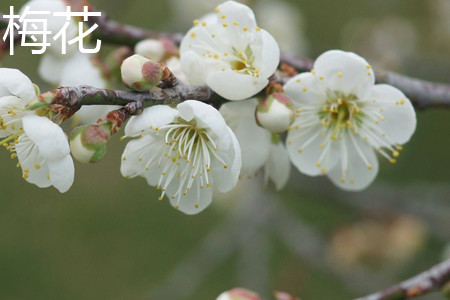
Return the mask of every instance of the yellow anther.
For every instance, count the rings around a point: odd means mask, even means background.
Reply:
[[[14,153],[12,154],[11,155],[11,159],[13,159],[17,157],[17,155],[18,154]]]
[[[214,54],[213,58],[214,57],[216,59],[220,58],[219,57],[219,55],[218,54]]]
[[[307,90],[306,86],[304,89],[303,87],[303,92],[306,92]]]
[[[366,67],[367,69],[371,69],[372,68],[371,65],[367,65]]]
[[[401,154],[397,151],[395,151],[391,154],[395,157],[397,157]]]
[[[303,151],[302,147],[301,149],[300,147],[298,150],[298,153],[302,153]]]
[[[197,204],[196,203],[195,208],[199,208],[199,205]]]
[[[346,180],[343,176],[340,181],[343,183],[347,182],[346,181]]]
[[[401,150],[403,150],[403,147],[401,146],[396,146],[396,149],[400,151]]]
[[[228,168],[228,166],[226,165],[224,165],[224,169]]]
[[[199,20],[197,19],[193,21],[194,26],[195,25],[198,25],[199,24]]]
[[[256,30],[259,31],[262,29],[260,27],[256,27]]]
[[[233,24],[237,26],[240,24],[236,21],[233,21]]]
[[[202,22],[202,26],[206,27],[205,26],[208,24],[206,22]]]
[[[318,167],[320,167],[321,166],[321,162],[317,162],[316,165]]]
[[[310,72],[314,75],[316,75],[316,73],[314,69],[310,69],[312,70]]]
[[[226,15],[221,15],[221,19],[226,19]]]
[[[321,169],[321,174],[324,174],[328,171],[324,168]]]
[[[39,164],[35,164],[35,168],[37,169],[40,169],[41,167],[41,165]]]
[[[243,28],[243,31],[247,31],[248,29],[247,25],[246,27],[245,25]]]
[[[342,72],[338,72],[337,74],[339,78],[342,78],[343,76]]]
[[[174,206],[175,209],[179,209],[179,206],[177,205]]]
[[[193,32],[189,35],[193,38],[196,37],[196,33],[194,32]]]
[[[372,168],[374,167],[370,164],[366,167],[370,170],[374,169]]]
[[[123,157],[122,160],[125,161],[126,161],[126,157]]]
[[[162,197],[158,197],[158,200],[161,201],[164,199]]]
[[[301,79],[296,79],[296,82],[300,83],[301,81]]]
[[[29,174],[27,173],[25,173],[21,176],[25,179],[27,179],[29,176]]]
[[[222,27],[226,27],[224,28],[228,27],[228,24],[226,23],[221,24],[224,26]]]
[[[355,182],[354,178],[351,178],[350,181],[351,184],[354,184]]]
[[[396,160],[392,158],[388,161],[393,164],[396,163]]]
[[[219,8],[215,8],[215,12],[218,12],[216,13],[220,12],[220,9]]]

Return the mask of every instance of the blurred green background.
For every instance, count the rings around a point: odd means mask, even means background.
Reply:
[[[239,285],[256,290],[267,299],[275,289],[288,291],[305,299],[350,299],[411,276],[443,259],[446,245],[450,238],[450,111],[433,109],[418,112],[418,129],[394,166],[382,160],[378,177],[370,189],[357,193],[340,192],[325,178],[306,178],[293,169],[289,185],[277,194],[271,187],[262,191],[258,179],[244,179],[235,195],[218,197],[208,209],[196,216],[187,216],[173,209],[167,201],[157,202],[158,193],[141,179],[125,180],[119,173],[120,156],[125,144],[116,138],[110,143],[107,157],[96,165],[76,165],[76,180],[69,193],[59,194],[54,188],[40,189],[25,182],[6,150],[0,156],[2,174],[0,178],[0,299],[108,299],[112,300],[131,299],[213,299],[223,291]],[[314,58],[328,49],[339,48],[354,51],[367,58],[374,66],[399,71],[416,77],[450,83],[450,4],[448,0],[308,0],[287,2],[254,0],[246,2],[254,7],[261,26],[274,34],[291,53]],[[92,5],[119,21],[160,31],[182,31],[190,28],[188,21],[201,16],[215,1],[197,0],[127,0],[92,0]],[[17,48],[14,56],[5,58],[2,63],[5,67],[19,68],[44,90],[53,88],[40,80],[37,73],[39,57],[32,55],[29,48]],[[0,12],[8,12],[10,4],[20,8],[26,1],[1,0]],[[274,5],[288,8],[279,13],[266,5]],[[443,299],[436,294],[422,299]]]

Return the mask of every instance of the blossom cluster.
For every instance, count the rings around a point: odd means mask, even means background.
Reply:
[[[376,153],[395,164],[403,145],[410,139],[416,127],[416,115],[410,100],[397,88],[383,84],[375,84],[375,74],[370,64],[357,54],[336,50],[327,51],[318,57],[312,70],[289,78],[284,85],[273,80],[280,60],[280,49],[271,34],[258,26],[252,10],[245,5],[232,1],[227,1],[216,8],[214,12],[194,21],[194,25],[183,38],[179,50],[167,41],[146,40],[135,45],[135,54],[126,56],[119,69],[122,83],[137,94],[163,88],[161,83],[169,77],[168,70],[177,77],[180,85],[205,85],[226,101],[219,109],[191,98],[177,105],[156,105],[145,108],[142,113],[131,117],[126,124],[124,138],[131,138],[123,152],[120,171],[125,178],[143,177],[161,193],[159,201],[167,197],[173,207],[187,214],[197,214],[211,203],[215,189],[221,192],[232,191],[240,178],[251,178],[263,170],[266,184],[271,179],[277,189],[282,189],[290,178],[291,162],[301,173],[311,176],[325,175],[337,186],[348,191],[359,191],[370,185],[376,177],[379,165]],[[36,97],[42,97],[25,75],[14,69],[0,69],[0,100],[1,142],[19,161],[18,166],[22,168],[23,178],[40,187],[54,186],[61,192],[67,191],[74,180],[74,166],[70,153],[80,161],[88,163],[100,160],[106,152],[106,141],[117,129],[108,118],[98,118],[105,112],[94,114],[99,123],[76,128],[71,135],[70,143],[59,125],[61,121],[52,110],[36,106]]]

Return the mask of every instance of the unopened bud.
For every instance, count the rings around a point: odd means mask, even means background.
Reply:
[[[162,74],[162,69],[159,63],[155,62],[140,55],[136,54],[130,57],[129,57],[123,61],[121,68],[122,81],[127,88],[137,91],[147,91],[151,89],[160,83],[161,78]]]
[[[249,290],[241,288],[234,288],[234,289],[224,292],[221,294],[219,296],[216,300],[262,300],[262,298],[257,294]]]
[[[95,125],[86,125],[78,127],[72,130],[70,137],[70,145],[72,156],[79,161],[83,163],[95,163],[99,161],[103,158],[106,153],[106,147],[107,141],[110,136],[110,124],[106,123],[107,124]]]
[[[282,93],[275,92],[269,95],[263,100],[259,103],[256,109],[255,114],[256,120],[258,125],[274,133],[280,133],[286,131],[293,122],[295,118],[294,108],[291,100],[287,96]]]
[[[147,39],[141,41],[136,44],[135,49],[135,53],[146,57],[154,61],[158,62],[162,60],[164,58],[165,54],[165,48],[163,44],[160,40],[151,39]]]

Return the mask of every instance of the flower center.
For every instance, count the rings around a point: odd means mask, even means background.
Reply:
[[[322,126],[333,128],[333,130],[330,138],[333,140],[338,140],[340,136],[341,129],[350,128],[348,129],[353,129],[358,126],[361,122],[361,112],[356,102],[357,100],[356,96],[352,95],[347,96],[337,93],[331,96],[324,106],[322,111],[319,114],[321,120]]]
[[[242,74],[251,75],[249,76],[259,77],[260,75],[260,71],[256,68],[253,66],[255,59],[255,57],[252,50],[251,49],[248,45],[244,52],[240,51],[237,51],[234,47],[233,50],[233,59],[235,59],[230,62],[231,69],[236,72]]]
[[[166,149],[159,159],[159,166],[162,170],[157,189],[162,189],[162,196],[158,199],[162,200],[170,183],[177,178],[180,182],[176,191],[171,196],[172,199],[177,199],[178,203],[192,188],[197,188],[201,189],[210,187],[211,181],[209,174],[212,160],[219,160],[227,169],[227,166],[221,157],[217,154],[218,148],[214,141],[205,129],[196,128],[195,122],[187,123],[179,119],[180,123],[170,124],[162,127],[158,130],[166,130],[165,135]]]

